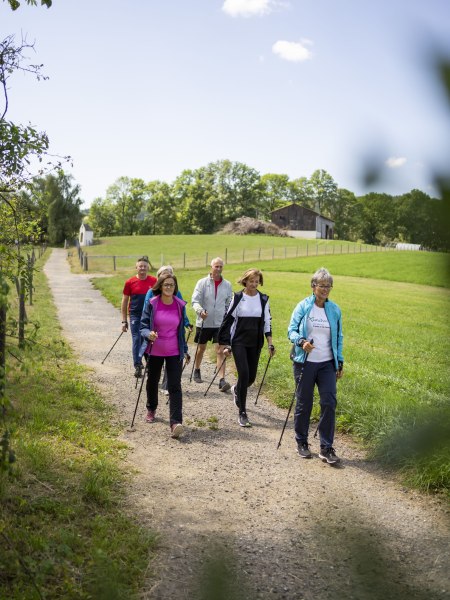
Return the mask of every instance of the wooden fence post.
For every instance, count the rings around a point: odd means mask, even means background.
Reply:
[[[116,271],[116,257],[114,254],[113,259],[113,270]]]
[[[19,283],[19,291],[20,289],[19,298],[19,313],[18,342],[19,348],[24,348],[25,342],[25,323],[26,319],[25,304],[25,280],[22,276]]]
[[[33,272],[34,262],[31,256],[29,255],[28,254],[27,265],[28,269],[29,291],[29,305],[31,306],[33,303],[32,297],[33,293]]]

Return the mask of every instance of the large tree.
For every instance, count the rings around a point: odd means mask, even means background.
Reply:
[[[61,244],[66,240],[73,240],[78,232],[82,219],[80,208],[82,201],[79,196],[80,190],[79,185],[72,183],[72,176],[61,171],[56,175],[49,175],[45,178],[44,195],[45,201],[48,207],[48,239],[51,244]]]
[[[93,230],[96,237],[113,236],[116,232],[116,216],[114,206],[110,199],[96,198],[92,203],[89,212],[89,224]]]
[[[312,174],[309,180],[310,188],[311,188],[315,204],[314,209],[319,213],[327,216],[331,216],[333,209],[338,197],[338,188],[337,184],[329,174],[325,170],[319,169]]]
[[[126,177],[120,177],[107,190],[106,198],[111,202],[115,209],[119,235],[132,235],[137,231],[138,225],[137,217],[141,213],[146,197],[145,182],[141,179],[134,179]]]

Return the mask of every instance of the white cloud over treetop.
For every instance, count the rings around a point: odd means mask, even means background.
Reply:
[[[402,167],[407,161],[408,160],[404,157],[391,157],[387,159],[385,164],[390,168],[394,169]]]
[[[282,59],[294,62],[303,62],[312,58],[312,52],[305,45],[312,43],[308,41],[298,42],[291,42],[283,40],[279,40],[273,44],[272,49],[273,53],[277,55]]]
[[[222,6],[222,10],[229,15],[233,17],[244,16],[242,17],[262,16],[270,13],[276,3],[272,0],[225,0]]]

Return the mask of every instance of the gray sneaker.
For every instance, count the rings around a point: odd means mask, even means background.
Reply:
[[[231,387],[229,383],[223,378],[221,378],[219,384],[219,391],[224,392],[226,392],[231,389],[229,388]]]
[[[201,377],[200,369],[194,369],[194,374],[193,378],[196,383],[202,383],[203,381]]]
[[[238,422],[241,427],[250,427],[252,426],[245,412],[241,413],[240,412]]]
[[[300,457],[305,458],[311,458],[312,456],[311,452],[310,452],[308,444],[305,442],[299,442],[297,445],[297,451]]]
[[[323,461],[328,463],[329,464],[336,464],[340,462],[340,458],[336,455],[334,448],[332,447],[325,448],[321,447],[319,454],[319,456]]]

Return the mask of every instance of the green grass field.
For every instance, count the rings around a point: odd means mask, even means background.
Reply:
[[[41,598],[87,599],[98,598],[137,598],[151,553],[156,546],[154,534],[140,526],[124,507],[125,490],[131,474],[127,473],[122,462],[128,448],[118,439],[119,425],[115,426],[114,412],[87,381],[86,369],[77,364],[72,354],[62,341],[56,313],[44,274],[38,273],[35,278],[34,306],[26,306],[29,319],[40,323],[39,336],[40,344],[26,351],[20,364],[8,354],[8,373],[6,395],[13,405],[7,412],[7,423],[12,433],[11,444],[16,454],[12,478],[0,470],[0,598],[11,600],[29,600]],[[11,351],[20,358],[18,348]]]
[[[423,489],[449,489],[448,445],[439,443],[421,454],[419,461],[410,438],[423,437],[423,428],[438,419],[445,430],[440,439],[449,440],[450,426],[448,356],[449,349],[449,291],[443,287],[446,255],[414,252],[397,252],[354,256],[336,256],[266,262],[261,266],[265,275],[265,286],[261,289],[270,296],[274,336],[277,353],[267,374],[265,392],[277,404],[285,408],[289,405],[293,388],[287,328],[292,311],[297,302],[309,294],[311,273],[320,266],[326,266],[336,276],[331,296],[343,309],[345,376],[339,383],[338,425],[341,430],[352,433],[380,460],[395,465],[415,485]],[[95,279],[95,284],[115,306],[119,306],[124,278],[116,277]],[[179,286],[184,298],[189,301],[197,279],[205,275],[207,269],[178,271]],[[223,273],[233,283],[235,291],[239,289],[234,281],[250,265],[228,265]],[[266,364],[267,356],[263,353],[260,366],[260,377]],[[192,309],[188,306],[188,315],[193,319]],[[424,286],[422,279],[434,284]],[[436,438],[431,431],[429,438]]]
[[[205,235],[199,236],[180,235],[176,236],[143,236],[103,238],[99,244],[87,248],[89,272],[95,273],[118,274],[122,277],[133,271],[136,258],[144,254],[148,255],[155,270],[163,264],[171,264],[177,269],[207,269],[212,257],[221,256],[228,265],[244,264],[259,265],[265,270],[310,273],[324,264],[335,274],[374,279],[383,279],[443,287],[450,287],[448,255],[441,253],[383,250],[377,247],[337,241],[293,239],[255,235],[246,236],[228,235]],[[81,267],[77,256],[72,253],[71,263],[74,271],[81,272]],[[116,256],[115,264],[111,256]]]
[[[124,273],[139,255],[148,255],[152,264],[156,269],[163,264],[171,264],[176,268],[201,268],[209,265],[211,259],[219,255],[229,264],[237,264],[252,261],[267,261],[275,259],[296,258],[300,256],[329,256],[335,254],[366,254],[377,251],[375,247],[347,242],[324,240],[309,240],[258,235],[241,236],[237,235],[198,235],[142,236],[102,238],[99,243],[84,249],[88,255],[88,268],[90,272],[113,272],[114,268],[117,272]],[[78,257],[72,261],[74,270],[81,270]],[[394,253],[392,249],[383,252]],[[114,261],[111,256],[117,257]]]

